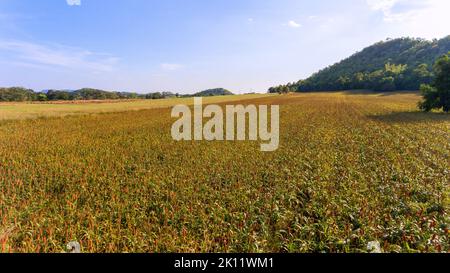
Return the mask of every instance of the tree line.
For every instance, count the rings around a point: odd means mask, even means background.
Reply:
[[[0,101],[14,102],[33,101],[63,101],[86,100],[104,100],[137,99],[159,99],[170,98],[179,96],[180,95],[169,92],[160,92],[144,94],[121,92],[111,92],[97,89],[85,88],[73,91],[61,90],[48,90],[44,92],[36,92],[32,90],[21,87],[13,87],[9,88],[0,88]]]
[[[85,88],[73,91],[61,90],[49,90],[42,92],[36,92],[32,90],[21,87],[13,87],[9,88],[0,88],[0,101],[9,102],[42,101],[40,102],[51,101],[65,101],[88,100],[118,100],[141,99],[163,99],[180,97],[211,96],[234,95],[229,91],[223,88],[211,89],[207,90],[191,95],[182,95],[178,93],[166,92],[159,92],[143,94],[124,92],[113,92],[89,88]]]
[[[428,64],[421,64],[413,69],[408,69],[408,65],[386,63],[384,68],[371,72],[357,72],[356,74],[349,76],[339,76],[335,82],[327,83],[321,83],[317,86],[306,80],[270,88],[268,93],[283,93],[309,91],[325,91],[333,90],[337,91],[348,90],[356,90],[360,89],[378,91],[414,90],[418,90],[421,84],[430,84],[434,76]]]

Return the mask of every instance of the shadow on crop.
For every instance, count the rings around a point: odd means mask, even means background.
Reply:
[[[344,94],[349,95],[376,95],[384,97],[400,95],[420,95],[420,92],[418,91],[379,91],[361,90],[346,90],[348,91],[343,91]]]
[[[419,112],[393,112],[387,114],[373,115],[367,116],[369,119],[380,122],[389,123],[435,123],[450,122],[450,114],[441,112],[433,112],[429,113]]]

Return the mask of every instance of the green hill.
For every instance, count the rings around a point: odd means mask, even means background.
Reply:
[[[430,41],[422,39],[404,38],[383,41],[366,48],[361,51],[342,61],[326,68],[314,74],[310,78],[293,83],[281,86],[271,88],[268,92],[309,91],[340,90],[359,89],[368,89],[380,91],[407,90],[418,90],[421,83],[431,83],[433,76],[433,64],[439,57],[450,51],[450,35],[442,39]]]
[[[199,97],[216,96],[234,95],[232,92],[223,88],[217,88],[215,89],[210,89],[196,93],[194,96]]]

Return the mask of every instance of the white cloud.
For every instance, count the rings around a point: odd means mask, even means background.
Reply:
[[[106,54],[99,54],[87,50],[59,45],[44,45],[20,41],[0,41],[0,52],[4,51],[8,54],[8,58],[12,64],[17,63],[21,63],[22,65],[35,66],[56,67],[76,70],[77,69],[96,73],[113,71],[119,60],[118,58],[110,56]]]
[[[426,13],[431,11],[438,12],[442,9],[448,9],[450,6],[448,0],[366,0],[369,7],[373,10],[382,12],[384,21],[389,22],[399,22],[412,21],[417,19],[421,14]]]
[[[389,24],[398,28],[409,35],[426,38],[439,38],[450,34],[448,28],[450,24],[450,18],[447,13],[450,8],[450,1],[446,0],[366,0],[369,7],[373,10],[378,12],[382,12],[384,21]]]
[[[81,0],[66,0],[67,4],[70,6],[80,6],[81,4]]]
[[[161,68],[166,71],[173,71],[178,70],[184,67],[182,66],[184,65],[179,64],[169,63],[163,63],[162,65],[161,63]]]
[[[300,28],[302,25],[292,20],[288,22],[287,25],[288,26],[292,28]]]
[[[393,10],[396,5],[403,2],[404,3],[408,1],[406,0],[367,0],[367,3],[370,8],[371,9],[375,11],[379,11],[383,13],[383,19],[388,22],[399,21],[403,21],[409,17],[409,12],[410,14],[411,10],[405,10],[402,12],[396,12]]]
[[[394,5],[403,0],[367,0],[367,3],[371,9],[376,10],[380,10],[384,12],[389,13],[392,8]]]

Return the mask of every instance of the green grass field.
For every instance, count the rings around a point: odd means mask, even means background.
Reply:
[[[314,93],[277,96],[257,95],[242,97],[207,99],[207,103],[277,104],[281,106],[280,148],[274,153],[262,153],[258,142],[174,142],[169,131],[173,122],[168,106],[187,102],[182,100],[121,102],[117,103],[69,105],[31,104],[0,105],[0,170],[0,252],[62,252],[69,241],[79,241],[83,252],[366,252],[368,242],[378,241],[385,252],[449,252],[449,187],[450,115],[441,113],[419,113],[416,106],[421,97],[414,93],[395,93],[387,94],[343,92],[339,93]]]

